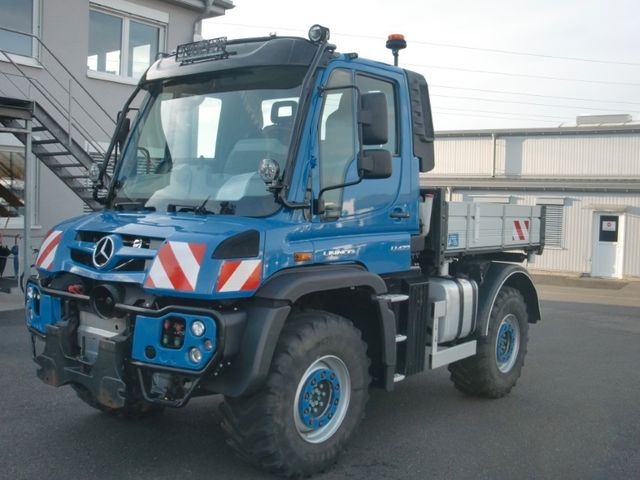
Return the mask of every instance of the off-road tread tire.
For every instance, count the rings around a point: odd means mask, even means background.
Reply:
[[[528,321],[526,304],[522,295],[517,289],[510,287],[503,287],[497,295],[489,320],[488,336],[477,336],[477,351],[476,355],[448,365],[451,379],[455,387],[466,394],[488,398],[500,398],[508,394],[516,384],[522,370],[527,350],[528,336]],[[500,372],[497,365],[495,345],[499,324],[507,313],[513,313],[518,319],[520,330],[520,343],[518,357],[512,369],[506,373]]]
[[[78,385],[70,384],[78,397],[85,403],[93,408],[112,416],[130,419],[138,419],[161,414],[164,410],[164,406],[152,404],[143,400],[139,400],[119,408],[114,408],[106,406],[100,403],[90,391],[85,388]]]
[[[221,426],[227,436],[227,443],[241,459],[263,470],[291,478],[306,477],[326,470],[333,465],[364,416],[370,380],[366,343],[362,340],[361,333],[349,320],[328,312],[316,310],[298,310],[291,314],[281,333],[265,384],[256,394],[238,398],[226,397],[220,407],[222,419]],[[346,363],[350,375],[352,390],[348,411],[338,431],[322,444],[308,444],[296,432],[292,412],[295,392],[302,375],[311,363],[323,355],[337,355]]]

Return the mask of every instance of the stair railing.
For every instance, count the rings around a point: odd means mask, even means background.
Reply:
[[[15,72],[0,71],[0,75],[7,79],[11,87],[1,88],[4,95],[9,96],[12,90],[27,100],[34,100],[43,106],[48,113],[66,130],[68,143],[74,140],[84,149],[88,148],[103,157],[107,149],[94,138],[103,135],[106,143],[110,138],[116,122],[91,93],[50,49],[35,35],[3,27],[0,30],[22,35],[32,38],[37,42],[39,52],[38,59],[38,73],[33,75],[27,73],[27,67],[19,65],[15,60],[15,54],[0,48],[0,58],[9,62]],[[18,86],[21,82],[23,87]]]

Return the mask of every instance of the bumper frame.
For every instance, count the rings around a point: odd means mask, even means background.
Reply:
[[[186,405],[191,398],[201,392],[200,380],[219,368],[221,357],[232,355],[239,345],[239,340],[227,342],[227,333],[236,338],[242,335],[246,321],[246,311],[223,311],[179,305],[169,305],[157,310],[117,303],[116,309],[134,317],[141,314],[152,317],[160,317],[168,313],[199,314],[211,317],[216,324],[217,332],[216,339],[217,347],[211,359],[199,370],[191,370],[132,360],[133,332],[100,339],[97,356],[93,364],[81,359],[75,339],[79,318],[71,302],[88,303],[90,297],[44,287],[38,281],[38,286],[44,294],[61,298],[62,312],[60,320],[46,326],[45,334],[30,327],[33,358],[38,367],[37,376],[45,383],[57,387],[69,384],[77,384],[87,389],[99,403],[113,409],[124,408],[129,402],[141,399],[151,403],[178,408]],[[167,399],[151,395],[148,378],[154,373],[167,373],[192,380],[191,385],[179,399]],[[44,350],[37,355],[35,341],[44,340]]]

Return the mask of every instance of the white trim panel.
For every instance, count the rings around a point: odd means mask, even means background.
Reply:
[[[123,0],[97,0],[91,2],[90,5],[100,6],[119,11],[124,14],[133,15],[157,21],[165,24],[169,24],[169,14],[168,12],[146,7]]]

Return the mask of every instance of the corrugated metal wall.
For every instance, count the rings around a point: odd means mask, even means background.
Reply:
[[[516,175],[590,177],[594,176],[625,177],[640,175],[640,135],[595,135],[540,137],[507,137],[506,171],[511,170]]]
[[[640,134],[604,134],[590,135],[551,135],[529,137],[525,136],[497,137],[495,149],[495,175],[500,176],[518,177],[523,176],[548,177],[596,177],[601,176],[625,178],[632,176],[640,176]],[[492,140],[491,136],[472,137],[437,137],[435,143],[436,167],[429,175],[462,177],[467,176],[491,176],[493,172]]]
[[[473,137],[469,138],[444,138],[436,139],[435,144],[435,168],[428,175],[466,176],[490,176],[492,171],[492,141],[491,137]]]
[[[517,203],[533,205],[548,202],[556,203],[564,198],[564,246],[560,248],[547,247],[542,256],[537,257],[536,262],[529,267],[533,270],[539,270],[590,274],[593,238],[593,222],[594,212],[623,211],[616,213],[625,215],[623,276],[640,278],[640,249],[637,242],[640,237],[640,194],[593,194],[553,192],[519,192],[515,190],[507,192],[500,192],[500,195],[510,195],[516,198]],[[451,200],[471,200],[476,196],[481,198],[488,195],[487,191],[454,192]]]

